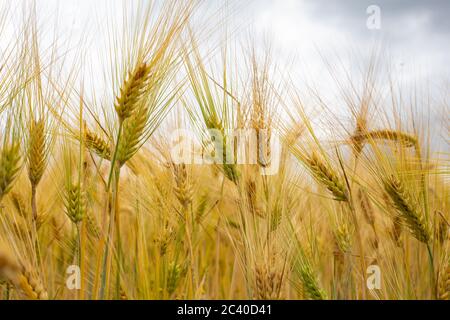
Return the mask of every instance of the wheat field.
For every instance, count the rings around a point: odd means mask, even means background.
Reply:
[[[430,102],[410,98],[395,81],[380,84],[376,79],[381,69],[377,54],[366,65],[361,80],[338,79],[346,103],[341,108],[346,117],[329,106],[318,90],[301,91],[287,73],[277,74],[275,54],[243,43],[238,64],[227,40],[214,26],[202,32],[192,25],[203,3],[187,1],[166,1],[158,5],[146,1],[128,9],[136,14],[132,21],[124,17],[104,19],[108,45],[94,62],[83,54],[85,42],[69,43],[55,37],[50,44],[43,44],[42,34],[49,31],[37,18],[31,1],[23,13],[16,34],[0,52],[0,299],[423,299],[450,299],[449,171],[448,152],[436,152],[432,143],[448,136],[448,123],[437,133],[436,125],[414,111]],[[0,15],[0,32],[6,32],[12,8],[3,8]],[[201,45],[218,38],[220,43],[205,51]],[[446,119],[449,105],[444,101],[437,105]],[[95,64],[103,71],[97,74],[91,67]],[[226,19],[216,21],[224,27]]]

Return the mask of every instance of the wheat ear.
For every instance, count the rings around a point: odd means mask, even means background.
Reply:
[[[388,140],[400,142],[402,144],[407,147],[415,147],[418,143],[417,139],[413,136],[409,134],[399,131],[384,129],[382,130],[377,130],[371,131],[364,133],[360,132],[352,136],[351,139],[353,143],[358,145],[360,149],[362,149],[361,144],[365,141],[369,139],[377,140]]]
[[[13,183],[19,172],[20,168],[20,163],[21,159],[20,152],[20,147],[18,143],[13,143],[10,145],[5,146],[1,152],[0,161],[0,200],[11,190]]]
[[[348,201],[347,191],[343,184],[336,173],[325,163],[320,160],[316,153],[313,153],[310,157],[306,159],[306,163],[316,180],[323,184],[334,196],[335,200],[340,201]]]
[[[45,131],[45,123],[43,119],[36,121],[34,120],[31,122],[28,149],[28,175],[30,182],[32,186],[36,187],[39,183],[45,170],[46,164],[46,154]]]
[[[450,261],[449,261],[440,274],[438,288],[438,294],[439,294],[438,298],[441,300],[450,300]]]
[[[175,181],[174,192],[181,205],[186,208],[190,203],[192,203],[194,191],[190,180],[188,176],[187,170],[185,164],[177,164],[179,165],[173,164],[174,179]]]
[[[146,88],[151,72],[151,68],[145,63],[140,63],[133,71],[129,73],[128,78],[124,82],[120,90],[120,94],[116,98],[115,109],[118,115],[120,123],[126,119],[132,116],[135,110],[139,100],[145,92]]]
[[[256,298],[260,300],[271,300],[278,299],[279,297],[282,281],[282,274],[279,272],[271,270],[269,267],[263,266],[258,266],[255,268],[256,292]]]
[[[140,146],[142,134],[144,133],[145,128],[148,118],[148,108],[145,106],[143,106],[137,110],[136,109],[136,113],[124,122],[122,135],[119,142],[117,152],[117,159],[119,166],[123,166],[138,150]]]
[[[300,278],[302,282],[303,286],[304,293],[308,296],[309,299],[314,300],[323,300],[327,299],[326,293],[320,288],[319,283],[317,277],[308,263],[303,263],[300,269]]]
[[[76,224],[82,221],[86,212],[86,198],[85,193],[83,189],[82,184],[72,184],[66,187],[65,202],[65,212],[72,222]]]
[[[85,139],[86,147],[91,150],[95,153],[102,158],[106,160],[110,160],[111,158],[111,152],[109,144],[99,135],[86,129],[85,132]]]
[[[401,219],[407,226],[414,237],[418,240],[429,245],[431,234],[424,216],[417,211],[412,203],[412,198],[405,189],[403,183],[398,179],[392,176],[384,182],[385,190],[389,196]]]
[[[0,252],[0,276],[4,278],[14,285],[18,289],[22,290],[29,299],[34,299],[45,300],[49,298],[46,291],[40,280],[32,274],[29,270],[19,263],[3,252]]]

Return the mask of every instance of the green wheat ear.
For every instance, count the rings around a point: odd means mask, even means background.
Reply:
[[[72,222],[76,224],[82,221],[85,215],[86,211],[86,196],[81,184],[72,184],[66,188],[65,202],[66,212],[67,216],[71,219]]]

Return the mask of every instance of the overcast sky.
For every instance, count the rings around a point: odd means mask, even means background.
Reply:
[[[296,58],[303,62],[314,72],[323,64],[322,58],[317,54],[317,48],[326,56],[329,52],[343,58],[352,54],[363,56],[369,54],[374,43],[382,44],[385,52],[389,54],[392,65],[407,78],[414,80],[425,78],[429,81],[448,81],[450,74],[449,62],[450,42],[450,1],[446,0],[246,0],[205,0],[206,7],[223,7],[227,2],[231,19],[238,27],[237,38],[241,35],[248,36],[249,31],[264,35],[270,39],[272,46],[284,53],[289,59]],[[121,10],[120,0],[38,0],[37,5],[40,10],[41,20],[51,21],[51,17],[57,12],[59,17],[59,29],[66,33],[71,32],[75,34],[86,29],[97,38],[102,36],[96,32],[95,20],[104,19],[112,7]],[[368,29],[366,23],[370,15],[366,11],[371,4],[380,7],[380,29]],[[4,3],[11,3],[15,6],[20,6],[21,1],[0,0]]]
[[[448,78],[449,74],[450,30],[450,1],[445,0],[306,0],[265,0],[253,2],[255,23],[258,28],[271,30],[274,41],[280,46],[306,55],[309,59],[314,60],[314,53],[311,57],[309,52],[315,46],[329,50],[348,51],[350,48],[359,52],[365,52],[376,41],[382,42],[388,49],[395,64],[407,68],[416,68],[425,76],[435,78]],[[366,23],[370,15],[366,11],[371,4],[380,7],[380,29],[368,29]]]
[[[406,83],[429,87],[433,94],[448,99],[448,88],[450,76],[450,1],[446,0],[260,0],[237,1],[205,0],[206,7],[212,8],[223,7],[226,2],[229,9],[231,23],[238,27],[234,37],[238,41],[252,35],[257,40],[267,38],[277,54],[278,64],[290,64],[295,60],[295,67],[290,70],[294,78],[311,77],[321,86],[328,89],[325,75],[324,56],[332,65],[338,60],[349,68],[353,68],[359,60],[363,60],[369,56],[374,44],[382,45],[384,54],[389,56],[388,61],[397,77]],[[41,22],[58,12],[60,32],[77,34],[86,29],[94,41],[102,35],[96,33],[95,21],[102,18],[115,6],[120,11],[120,0],[37,0]],[[367,21],[373,12],[367,13],[367,8],[373,4],[379,8],[379,28],[371,29],[367,28]],[[434,108],[433,121],[441,121],[448,118],[447,111],[442,105]],[[215,23],[214,18],[207,23]],[[4,3],[10,0],[0,0]]]

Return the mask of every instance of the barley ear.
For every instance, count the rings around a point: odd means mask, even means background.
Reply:
[[[431,238],[431,234],[428,225],[424,216],[416,210],[412,202],[412,198],[406,190],[403,183],[398,179],[393,176],[384,181],[384,187],[386,192],[389,196],[401,220],[408,228],[413,236],[418,240],[426,244],[429,244]]]
[[[0,277],[5,279],[16,287],[16,288],[20,290],[30,299],[37,300],[35,299],[44,300],[48,299],[48,295],[41,281],[23,265],[4,252],[0,250]]]
[[[110,160],[111,158],[111,152],[109,144],[100,136],[97,134],[86,129],[85,132],[85,139],[86,147],[91,150],[95,153],[102,158],[106,160]]]
[[[0,156],[0,200],[11,190],[13,183],[19,172],[21,166],[20,162],[21,160],[20,151],[20,147],[18,143],[13,143],[10,145],[4,146]]]
[[[117,160],[120,166],[123,166],[139,149],[141,145],[142,140],[141,139],[144,132],[145,128],[148,118],[148,108],[142,105],[133,115],[124,122],[122,135],[120,139],[117,151]]]
[[[441,300],[450,300],[450,260],[440,273],[438,287],[438,298]]]
[[[303,285],[304,293],[307,295],[309,299],[314,300],[326,300],[327,298],[325,293],[319,286],[319,282],[310,265],[306,263],[303,263],[300,269],[300,277]]]
[[[316,153],[313,153],[310,157],[306,159],[306,163],[308,167],[317,181],[324,185],[334,196],[335,200],[340,201],[348,201],[347,191],[344,183],[340,180],[339,176],[335,173],[333,169],[329,167],[326,163],[322,162]]]
[[[72,184],[66,187],[65,202],[65,212],[72,222],[76,224],[82,221],[86,212],[86,198],[85,193],[81,184]]]
[[[30,132],[28,148],[28,176],[32,186],[37,186],[39,183],[45,170],[46,164],[46,155],[45,132],[45,123],[43,119],[36,121],[33,120],[30,127]]]
[[[132,116],[137,106],[140,99],[143,95],[145,91],[151,72],[150,73],[151,68],[145,63],[141,63],[130,73],[120,89],[120,94],[116,98],[115,109],[118,115],[120,122],[122,122],[126,119]]]
[[[377,130],[366,132],[367,133],[359,132],[351,137],[351,141],[354,143],[358,143],[359,145],[363,144],[366,140],[370,139],[377,140],[385,140],[396,141],[407,147],[413,147],[417,146],[418,142],[416,138],[409,134],[399,131],[384,129],[380,130]]]

